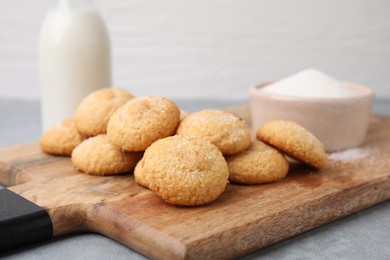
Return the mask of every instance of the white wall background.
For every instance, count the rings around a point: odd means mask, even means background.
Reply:
[[[163,95],[174,98],[230,99],[235,100],[248,98],[247,87],[257,82],[282,78],[307,67],[317,68],[335,77],[368,85],[382,98],[390,98],[390,1],[386,0],[235,0],[99,0],[97,2],[104,17],[111,37],[114,85],[125,87],[137,95]],[[37,40],[40,27],[51,0],[0,0],[0,97],[39,98],[39,88],[37,54]]]

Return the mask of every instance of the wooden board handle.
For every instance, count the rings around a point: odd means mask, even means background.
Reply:
[[[48,214],[44,209],[13,192],[7,189],[0,189],[0,253],[6,252],[17,248],[44,241],[52,238],[53,230],[51,219]]]

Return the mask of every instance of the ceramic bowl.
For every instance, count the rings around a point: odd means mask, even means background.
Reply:
[[[285,95],[275,94],[260,90],[270,83],[261,83],[250,88],[250,103],[252,126],[252,130],[254,133],[266,122],[279,119],[295,121],[311,132],[324,144],[326,151],[337,151],[360,146],[364,141],[367,132],[371,114],[372,104],[374,100],[374,93],[367,87],[353,83],[342,83],[348,88],[357,93],[357,95],[352,97],[332,98],[320,98],[294,97]]]

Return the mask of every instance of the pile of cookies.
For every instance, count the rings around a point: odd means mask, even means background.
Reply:
[[[219,110],[204,110],[190,114],[181,111],[174,102],[164,97],[154,96],[135,97],[124,89],[114,88],[107,88],[95,91],[82,100],[76,111],[73,119],[69,119],[45,132],[40,141],[41,149],[48,154],[70,156],[75,167],[86,174],[99,175],[110,175],[127,173],[134,170],[135,181],[141,185],[152,190],[168,203],[186,206],[194,206],[209,203],[221,195],[229,181],[245,184],[256,184],[272,182],[284,178],[288,171],[288,163],[283,153],[301,161],[317,169],[322,168],[326,162],[326,155],[322,145],[312,134],[293,122],[279,121],[270,122],[258,130],[256,135],[258,140],[252,141],[251,133],[245,121],[229,113]]]

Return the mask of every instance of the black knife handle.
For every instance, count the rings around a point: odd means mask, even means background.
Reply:
[[[17,248],[44,241],[52,238],[53,232],[52,222],[46,210],[15,193],[5,188],[0,190],[0,253],[6,252]]]

